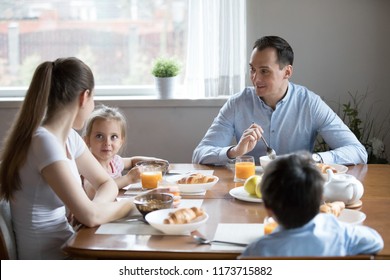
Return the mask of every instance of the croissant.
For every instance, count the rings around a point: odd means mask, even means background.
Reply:
[[[336,202],[326,203],[322,204],[320,207],[320,212],[325,213],[329,213],[335,215],[337,218],[341,213],[341,211],[345,209],[345,203],[341,201],[334,201]]]
[[[200,216],[201,216],[205,213],[202,209],[195,207],[191,207],[193,208],[183,208],[178,210],[174,212],[169,213],[168,217],[164,220],[164,224],[183,224],[188,223]]]
[[[197,184],[208,183],[214,181],[214,177],[210,176],[206,176],[199,173],[195,173],[197,174],[192,174],[188,176],[184,177],[177,181],[177,183],[182,184]]]
[[[331,169],[333,173],[337,173],[337,170],[331,166],[326,164],[320,163],[317,164],[317,165],[320,169],[322,173],[327,173],[327,170],[330,169]]]

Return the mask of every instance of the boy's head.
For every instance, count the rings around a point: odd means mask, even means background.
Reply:
[[[266,208],[272,211],[279,224],[288,229],[302,226],[308,222],[318,214],[323,192],[324,178],[315,165],[309,153],[303,152],[280,157],[273,161],[268,165],[262,178],[261,187],[262,197]]]

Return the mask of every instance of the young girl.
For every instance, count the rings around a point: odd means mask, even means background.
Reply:
[[[81,129],[94,107],[93,93],[94,87],[94,77],[89,67],[77,58],[60,58],[53,62],[47,61],[37,67],[17,118],[10,130],[2,150],[0,171],[1,197],[10,202],[13,223],[19,259],[57,259],[67,257],[60,249],[64,243],[74,232],[66,217],[66,206],[78,221],[87,226],[92,227],[125,217],[134,205],[128,199],[115,202],[118,192],[115,182],[105,171],[86,146],[83,140],[74,129]],[[87,179],[96,190],[93,200],[89,199],[82,187],[80,174]]]
[[[113,108],[103,105],[102,105],[92,113],[87,121],[84,136],[84,140],[92,153],[111,177],[115,179],[119,189],[138,181],[140,177],[140,168],[135,166],[137,162],[148,160],[162,160],[157,158],[151,157],[138,156],[123,158],[118,155],[126,139],[126,120],[122,113],[117,108]],[[88,182],[85,182],[84,186],[89,196],[93,196],[94,190],[89,186]],[[122,170],[130,170],[126,174],[122,176]]]

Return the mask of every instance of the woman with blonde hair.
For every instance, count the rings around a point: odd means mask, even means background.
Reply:
[[[67,258],[60,248],[74,232],[66,217],[66,207],[80,223],[92,227],[124,217],[133,207],[132,201],[124,200],[114,202],[119,190],[114,181],[105,171],[86,146],[83,140],[75,130],[82,129],[87,118],[94,109],[93,91],[94,87],[94,77],[89,67],[77,58],[59,58],[53,62],[47,61],[37,67],[16,120],[5,140],[1,154],[0,178],[1,188],[1,198],[10,201],[13,226],[15,234],[19,259],[54,259]],[[82,187],[80,175],[86,178],[96,189],[96,193],[92,201],[88,198]]]

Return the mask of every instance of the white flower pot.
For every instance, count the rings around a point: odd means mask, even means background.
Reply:
[[[166,78],[155,77],[156,87],[158,95],[160,99],[170,99],[174,97],[176,86],[177,76],[173,77],[164,77]]]

